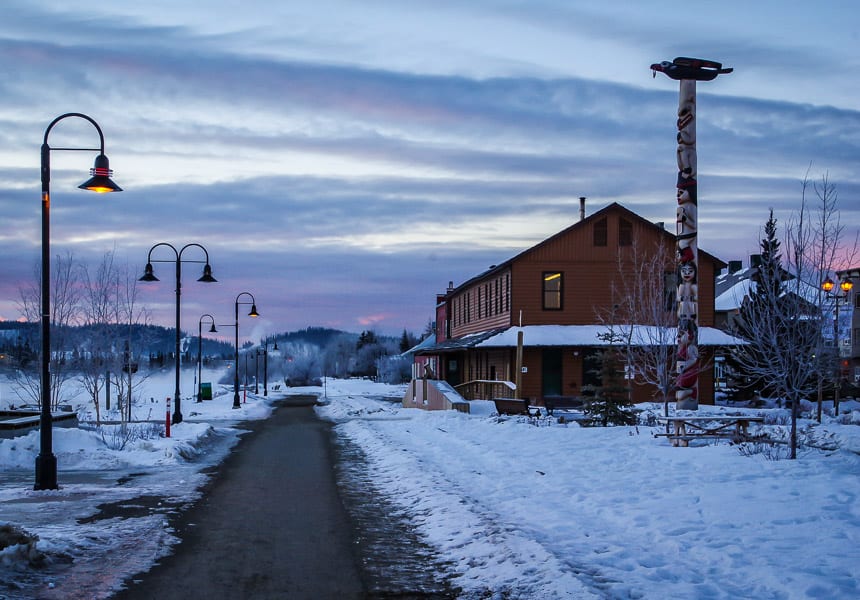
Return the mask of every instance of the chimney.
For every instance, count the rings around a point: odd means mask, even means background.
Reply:
[[[731,274],[738,272],[742,269],[742,261],[738,260],[730,260],[728,263],[728,273]]]
[[[580,221],[584,220],[585,218],[585,207],[586,197],[582,196],[584,197],[579,197],[580,205]]]
[[[454,290],[453,281],[449,281],[447,291],[449,293]]]
[[[760,254],[754,254],[750,255],[750,267],[755,268],[760,267],[762,262],[762,258]]]

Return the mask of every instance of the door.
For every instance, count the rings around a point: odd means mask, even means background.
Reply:
[[[542,396],[560,396],[562,393],[562,359],[563,353],[561,348],[545,348],[542,352]]]
[[[448,355],[443,358],[446,362],[446,380],[453,388],[461,383],[460,365],[459,356],[457,355]]]

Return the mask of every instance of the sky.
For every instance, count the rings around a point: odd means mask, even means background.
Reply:
[[[434,314],[435,296],[578,221],[580,196],[587,197],[588,215],[616,201],[652,221],[675,222],[677,81],[650,72],[650,64],[683,55],[716,60],[736,71],[698,86],[699,247],[724,260],[745,260],[755,251],[770,207],[783,225],[800,205],[802,179],[828,177],[838,190],[842,221],[855,234],[860,218],[860,8],[849,0],[690,3],[680,12],[676,2],[546,0],[453,2],[340,1],[74,2],[6,0],[0,30],[0,319],[19,319],[18,290],[32,275],[40,253],[39,150],[49,123],[63,113],[82,112],[99,123],[120,193],[96,196],[76,189],[87,178],[95,153],[51,151],[51,254],[69,252],[90,265],[111,250],[131,272],[142,274],[148,250],[157,243],[204,245],[218,284],[197,284],[200,265],[183,263],[182,327],[191,332],[204,312],[232,324],[235,298],[244,290],[254,294],[261,317],[251,325],[239,320],[242,339],[313,326],[395,334],[421,331]],[[147,284],[141,293],[155,323],[173,326],[172,263],[155,264],[161,284]],[[50,147],[93,147],[98,141],[94,128],[83,119],[66,118],[50,131]],[[185,262],[203,258],[193,247],[182,255]],[[175,261],[171,252],[154,257]]]
[[[860,534],[860,402],[846,401],[837,420],[826,402],[822,425],[802,417],[797,427],[804,442],[796,460],[769,460],[767,452],[744,455],[736,444],[695,441],[683,449],[652,435],[664,430],[654,419],[663,405],[642,403],[641,425],[585,428],[547,418],[497,417],[490,401],[471,401],[471,413],[411,409],[381,398],[402,398],[407,388],[358,380],[328,380],[324,387],[290,388],[290,392],[319,395],[318,415],[333,422],[336,436],[361,452],[366,460],[345,466],[339,485],[350,487],[354,476],[365,486],[358,488],[387,521],[401,519],[442,561],[423,561],[437,578],[447,577],[463,598],[750,598],[857,598],[860,588],[856,575]],[[0,550],[0,575],[25,597],[106,599],[125,579],[150,567],[182,536],[165,522],[164,514],[200,498],[203,485],[238,437],[237,419],[265,419],[283,391],[265,397],[251,394],[239,410],[231,410],[229,386],[217,386],[215,400],[185,406],[186,420],[171,427],[171,437],[143,436],[120,450],[110,447],[111,432],[57,427],[52,444],[59,466],[59,490],[32,491],[32,464],[39,447],[38,431],[0,442],[0,512],[3,520],[39,536],[36,550],[72,563],[62,571],[28,569],[23,545]],[[700,407],[699,414],[751,414],[765,417],[761,430],[777,440],[787,438],[790,421],[787,408]],[[146,506],[140,497],[158,496],[158,508],[108,519],[95,519],[103,505]],[[173,389],[167,372],[144,381],[150,393],[161,399]],[[771,455],[785,456],[786,446],[765,447]],[[75,402],[86,413],[88,401],[82,397]],[[149,407],[137,405],[136,417]]]

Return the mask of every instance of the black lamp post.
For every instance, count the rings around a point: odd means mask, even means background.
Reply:
[[[251,305],[251,309],[247,316],[255,318],[259,316],[256,306],[254,296],[249,292],[242,292],[237,295],[234,306],[235,308],[235,361],[234,384],[234,390],[233,409],[241,408],[239,394],[239,304]],[[244,294],[251,298],[251,302],[245,301],[239,301]]]
[[[50,158],[51,150],[98,152],[89,180],[77,187],[101,193],[123,191],[109,178],[112,174],[108,159],[104,153],[104,136],[98,124],[90,117],[81,113],[66,113],[53,120],[46,129],[41,150],[42,217],[41,226],[42,241],[41,256],[41,320],[40,324],[41,342],[40,369],[41,398],[40,425],[40,452],[35,461],[35,479],[34,490],[57,489],[57,461],[52,449],[52,429],[50,363],[51,354],[50,337]],[[48,143],[49,133],[58,122],[69,117],[77,117],[89,121],[97,130],[100,141],[99,148],[51,148]]]
[[[212,275],[212,271],[207,250],[202,245],[195,243],[189,243],[178,250],[171,244],[161,241],[150,248],[144,275],[138,280],[146,282],[156,282],[160,280],[154,275],[152,262],[175,262],[175,268],[175,382],[174,402],[175,408],[172,418],[172,424],[177,424],[182,422],[180,387],[180,335],[181,264],[183,262],[204,263],[203,275],[196,281],[209,283],[218,282]],[[195,260],[182,260],[183,251],[191,247],[196,247],[202,250],[205,256],[205,261]],[[174,259],[167,259],[153,260],[151,257],[153,250],[160,246],[169,247],[174,254]]]
[[[839,397],[841,380],[841,376],[839,334],[839,318],[840,302],[846,298],[853,287],[853,283],[850,279],[846,277],[841,280],[839,286],[841,293],[830,294],[836,285],[828,276],[821,285],[827,298],[834,300],[835,307],[834,322],[834,341],[836,360],[836,378],[834,392],[834,414],[838,416],[839,406]]]
[[[264,360],[264,397],[267,397],[268,381],[267,373],[268,355],[268,347],[269,341],[268,336],[264,342],[263,354]],[[273,346],[273,350],[278,350],[277,342],[275,341]]]
[[[259,392],[258,380],[259,378],[259,359],[261,351],[258,347],[255,352],[255,390],[254,392],[256,396]]]
[[[202,324],[205,317],[209,317],[211,324],[209,331],[211,333],[216,333],[217,331],[215,324],[214,317],[208,313],[201,316],[198,323],[198,376],[197,403],[202,402]]]

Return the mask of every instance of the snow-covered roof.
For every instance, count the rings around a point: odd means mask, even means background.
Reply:
[[[414,346],[401,354],[401,356],[405,356],[414,354],[424,349],[431,347],[435,345],[435,334],[428,334],[424,339]]]
[[[523,331],[523,342],[525,346],[603,346],[611,344],[601,337],[610,331],[606,325],[534,325],[521,327],[511,327],[477,343],[476,347],[486,348],[491,347],[511,347],[517,345],[518,332]],[[701,327],[699,331],[699,346],[721,346],[746,344],[743,340],[712,327]],[[656,327],[641,325],[634,325],[633,339],[644,345],[649,340],[661,339]],[[663,340],[675,340],[676,328],[669,328],[668,335],[662,336]],[[618,326],[620,331],[625,326]]]
[[[717,277],[715,289],[716,293],[714,309],[718,312],[726,312],[738,310],[742,306],[744,299],[755,293],[757,284],[751,277],[758,269],[746,268],[731,274],[724,274]],[[802,281],[798,283],[794,278],[783,283],[782,295],[789,294],[795,294],[810,304],[817,305],[821,298],[821,292],[817,287]]]
[[[730,287],[718,295],[715,299],[715,311],[726,312],[739,309],[746,297],[748,297],[753,289],[754,282],[748,278],[737,281]]]

